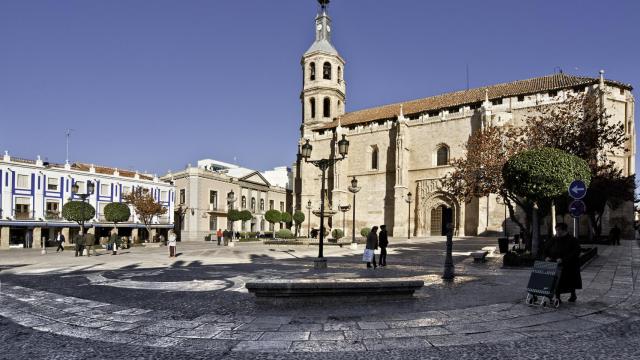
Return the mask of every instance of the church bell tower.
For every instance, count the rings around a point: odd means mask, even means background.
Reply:
[[[303,89],[301,95],[303,113],[302,118],[303,128],[306,130],[331,121],[345,113],[345,96],[346,88],[344,78],[344,70],[345,62],[331,42],[332,27],[327,8],[330,0],[318,0],[319,10],[315,20],[315,41],[303,56],[301,62],[303,73]]]

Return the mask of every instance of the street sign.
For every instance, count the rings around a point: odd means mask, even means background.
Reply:
[[[585,183],[581,180],[574,180],[570,185],[568,191],[570,197],[574,199],[579,200],[583,199],[586,195],[587,191],[587,187]]]
[[[580,200],[575,200],[570,204],[569,208],[569,212],[572,217],[577,218],[578,218],[586,212],[586,206],[584,202]]]

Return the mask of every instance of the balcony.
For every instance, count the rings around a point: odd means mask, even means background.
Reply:
[[[14,219],[17,220],[34,220],[35,216],[35,212],[33,211],[27,211],[14,209],[13,214],[12,214]]]
[[[169,216],[160,216],[162,217],[158,217],[158,224],[171,224]]]
[[[216,204],[209,204],[209,206],[207,212],[210,213],[223,214],[227,213],[227,209],[219,206]]]
[[[48,220],[63,220],[63,219],[60,212],[56,211],[47,211],[45,214],[45,219]]]

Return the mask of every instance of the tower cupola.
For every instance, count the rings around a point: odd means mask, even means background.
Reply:
[[[328,13],[328,5],[331,0],[317,0],[320,6],[315,21],[315,40],[303,56],[301,63],[303,72],[303,89],[301,95],[301,99],[303,107],[303,117],[302,122],[305,127],[333,121],[337,117],[344,114],[346,88],[343,75],[345,62],[331,42],[332,28],[331,18]]]

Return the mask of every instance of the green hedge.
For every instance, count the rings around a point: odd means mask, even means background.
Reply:
[[[370,228],[362,228],[360,232],[361,235],[365,237],[369,237],[368,236],[371,230]]]
[[[334,229],[332,232],[332,237],[335,239],[339,239],[344,237],[344,232],[340,229]]]
[[[294,239],[295,237],[295,236],[290,230],[286,229],[281,229],[276,232],[276,238],[283,239]]]

